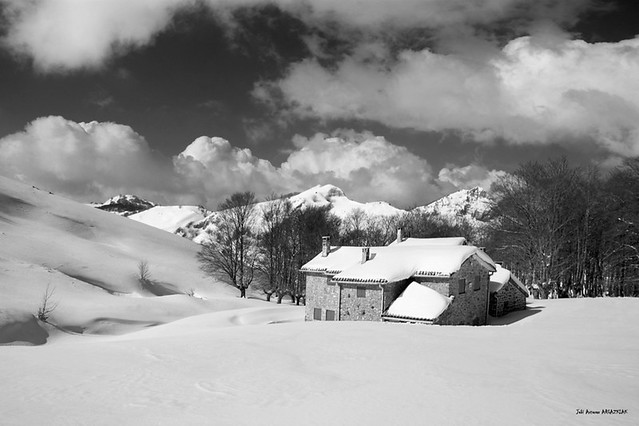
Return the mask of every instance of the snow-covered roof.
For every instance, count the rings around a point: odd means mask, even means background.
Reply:
[[[407,246],[396,245],[383,247],[370,247],[370,260],[361,264],[361,257],[362,247],[346,247],[332,248],[330,254],[324,258],[320,254],[303,266],[301,271],[316,271],[334,275],[333,280],[340,282],[381,283],[393,282],[416,276],[434,276],[447,277],[459,270],[462,264],[469,258],[473,256],[490,270],[494,271],[494,263],[488,256],[476,247],[470,246],[428,245]]]
[[[361,255],[362,247],[348,246],[332,246],[329,255],[324,257],[321,253],[301,267],[301,271],[316,272],[324,272],[328,274],[335,274],[355,265],[361,261]],[[374,253],[375,248],[371,248],[371,253]]]
[[[451,302],[450,298],[443,295],[434,290],[416,282],[412,282],[396,300],[391,304],[386,313],[389,315],[402,318],[409,318],[423,320],[433,320],[437,318],[444,312]]]
[[[511,280],[528,296],[528,291],[521,281],[507,269],[496,263],[496,271],[491,275],[489,284],[490,292],[496,292],[500,290]]]
[[[465,245],[468,243],[464,237],[441,237],[439,238],[405,238],[400,244],[395,240],[389,245],[396,245],[401,244],[401,246],[411,246],[434,245]]]

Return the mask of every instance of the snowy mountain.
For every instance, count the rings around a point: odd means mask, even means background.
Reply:
[[[474,226],[481,226],[487,218],[491,203],[488,193],[480,187],[474,187],[476,188],[460,190],[433,202],[425,206],[418,207],[413,210],[420,212],[438,215],[443,219],[454,224],[459,223],[464,220]]]
[[[118,195],[102,203],[94,203],[90,204],[92,207],[117,214],[123,216],[127,216],[145,211],[157,205],[155,203],[148,201],[134,195]]]
[[[215,230],[218,214],[200,206],[159,206],[134,196],[118,196],[96,207],[127,216],[131,219],[184,237],[199,243],[206,241]],[[329,206],[331,213],[343,219],[347,217],[355,211],[359,210],[371,216],[399,216],[408,212],[382,201],[363,203],[349,199],[341,189],[329,184],[316,186],[297,194],[287,197],[294,208],[320,207]],[[424,206],[417,207],[413,211],[439,215],[444,220],[455,224],[465,220],[473,226],[481,226],[491,205],[488,195],[483,189],[478,187],[470,189],[458,191]],[[256,205],[259,212],[270,202],[261,202]],[[262,218],[258,214],[258,226]],[[125,210],[129,205],[131,210]]]
[[[318,207],[329,206],[332,213],[343,219],[356,210],[360,210],[367,214],[374,216],[392,216],[406,213],[406,211],[396,208],[385,202],[375,202],[363,203],[351,200],[347,197],[341,189],[333,185],[318,185],[302,192],[288,197],[294,209],[301,209],[313,206]],[[198,221],[194,221],[177,229],[175,233],[199,243],[207,241],[217,228],[216,223],[219,215],[213,211],[210,215]],[[256,204],[257,211],[261,212],[271,202],[267,201]],[[261,217],[258,213],[257,226],[261,221]]]
[[[311,206],[331,206],[330,212],[343,219],[357,209],[361,210],[367,214],[377,216],[391,216],[405,213],[405,211],[394,207],[388,203],[381,201],[365,203],[350,200],[341,189],[333,185],[318,185],[291,197],[290,200],[294,207]]]

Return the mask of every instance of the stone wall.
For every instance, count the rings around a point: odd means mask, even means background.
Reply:
[[[450,278],[426,277],[416,277],[415,281],[426,287],[430,288],[447,297],[450,296]]]
[[[448,325],[485,325],[487,319],[488,299],[489,271],[472,256],[464,262],[459,271],[453,274],[448,280],[449,292],[454,298],[452,302],[449,306],[436,321],[437,324]],[[459,293],[458,281],[462,278],[466,280],[465,293]],[[473,289],[474,276],[480,276],[480,286],[478,290]]]
[[[498,317],[504,315],[512,311],[526,309],[526,297],[516,284],[514,284],[510,279],[509,282],[500,289],[500,291],[491,294],[489,312],[491,316]]]
[[[382,291],[378,285],[366,285],[342,284],[342,290],[340,312],[340,320],[350,320],[355,321],[359,320],[368,321],[381,321],[382,307]],[[357,287],[365,288],[365,297],[357,297]]]
[[[412,280],[410,279],[395,282],[384,285],[383,302],[382,313],[386,311],[393,301],[395,301],[399,296],[406,288]]]
[[[335,319],[337,320],[339,305],[339,286],[330,281],[329,277],[322,273],[306,273],[306,293],[305,320],[310,321],[314,319],[314,309],[317,308],[321,309],[321,319],[326,320],[326,310],[331,310],[335,312]]]

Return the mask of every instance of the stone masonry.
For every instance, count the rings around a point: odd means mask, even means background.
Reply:
[[[489,312],[491,316],[498,317],[506,314],[509,312],[517,310],[522,310],[526,308],[526,296],[520,288],[510,280],[499,291],[491,294],[490,297],[490,303]]]
[[[464,262],[458,272],[454,273],[449,279],[449,294],[455,297],[447,309],[437,319],[435,323],[445,325],[486,325],[487,317],[489,282],[489,273],[478,261],[471,257]],[[458,284],[460,279],[465,279],[465,293],[460,293]],[[480,286],[478,290],[473,289],[474,280],[477,275],[479,279]]]
[[[382,312],[382,290],[379,285],[366,285],[342,284],[342,290],[340,312],[340,320],[346,320],[355,321],[359,320],[370,321],[380,321]],[[363,297],[358,297],[358,286],[360,289],[360,293],[364,293]]]

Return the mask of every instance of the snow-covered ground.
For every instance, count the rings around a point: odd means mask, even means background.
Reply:
[[[114,425],[210,425],[334,425],[338,424],[581,425],[639,424],[639,299],[611,299],[533,300],[526,311],[510,314],[485,327],[452,327],[366,322],[303,322],[303,307],[237,299],[235,290],[202,275],[195,261],[197,245],[183,238],[34,189],[0,177],[0,425]],[[47,283],[56,289],[52,300],[59,303],[48,324],[34,319]],[[154,285],[144,287],[136,279],[138,260],[147,260]],[[628,414],[585,414],[604,409],[626,409]],[[192,288],[199,298],[183,294]]]
[[[0,410],[3,424],[112,424],[321,425],[332,424],[584,425],[639,424],[639,329],[639,301],[632,299],[539,300],[524,313],[511,314],[501,320],[509,325],[478,327],[451,327],[365,322],[302,322],[302,309],[264,304],[260,307],[205,314],[121,336],[91,337],[65,335],[44,346],[0,346]],[[628,414],[575,414],[576,410],[627,409]]]

